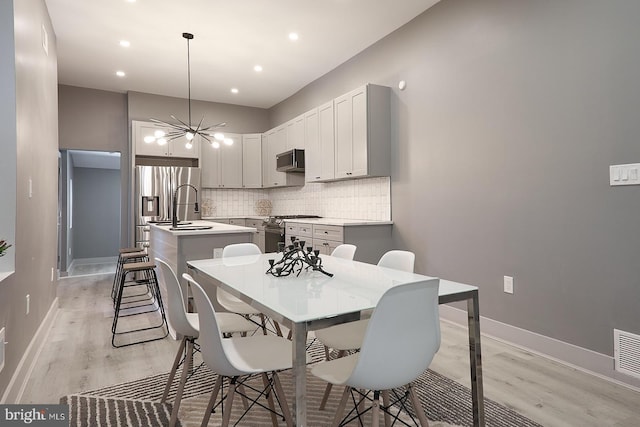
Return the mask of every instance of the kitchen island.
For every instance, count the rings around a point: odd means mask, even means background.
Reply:
[[[240,243],[252,243],[256,228],[217,223],[208,221],[194,220],[182,224],[175,229],[169,224],[162,225],[158,224],[150,224],[150,239],[149,256],[151,261],[158,258],[170,265],[178,277],[182,282],[182,274],[188,272],[186,261],[220,257],[223,249],[226,245]],[[161,291],[166,302],[166,290],[161,283]]]

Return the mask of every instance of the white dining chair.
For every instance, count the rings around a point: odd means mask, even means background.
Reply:
[[[360,352],[340,358],[316,364],[311,370],[312,374],[332,384],[345,386],[343,394],[334,419],[334,427],[340,424],[350,392],[355,403],[354,409],[344,418],[349,419],[352,413],[356,412],[361,424],[362,404],[367,400],[371,401],[372,411],[372,426],[378,427],[380,409],[385,412],[385,425],[389,425],[390,416],[397,418],[400,414],[400,408],[394,414],[392,408],[398,404],[404,408],[409,399],[421,426],[428,427],[427,418],[411,383],[427,369],[440,346],[440,332],[438,294],[439,278],[422,281],[395,286],[385,292],[374,310],[366,328]],[[394,389],[407,386],[406,393],[399,393]],[[381,408],[378,400],[382,391],[383,404]],[[369,397],[369,391],[373,391],[373,398]],[[395,400],[389,399],[392,393]]]
[[[221,307],[230,312],[239,314],[244,316],[251,321],[251,316],[260,316],[260,322],[254,322],[256,326],[262,328],[263,334],[267,335],[267,325],[268,319],[258,310],[223,289],[218,288],[216,292],[216,298]],[[252,243],[240,243],[238,244],[232,244],[228,245],[223,248],[222,259],[226,258],[250,255],[259,255],[262,253],[259,247]],[[274,327],[278,335],[282,335],[279,325],[274,322]]]
[[[170,265],[158,258],[154,259],[159,268],[159,279],[164,283],[167,294],[167,312],[168,322],[178,335],[182,336],[161,400],[162,403],[167,400],[177,369],[184,354],[184,363],[181,377],[178,385],[170,419],[169,427],[176,426],[178,411],[188,374],[191,370],[194,352],[195,341],[199,335],[199,314],[186,312],[182,287]],[[235,313],[218,313],[216,317],[223,335],[227,335],[238,332],[245,332],[255,330],[255,325]]]
[[[330,360],[330,348],[338,352],[337,357],[342,357],[349,351],[356,350],[361,347],[365,331],[367,327],[369,319],[363,319],[356,321],[337,325],[315,331],[315,337],[324,345],[326,359]],[[415,254],[409,251],[395,250],[385,252],[376,265],[383,267],[410,272],[414,272]],[[320,410],[324,409],[331,390],[331,382],[326,387],[320,406]]]
[[[332,251],[331,256],[351,260],[353,260],[357,248],[358,247],[352,244],[340,244]]]
[[[212,410],[219,405],[223,406],[222,411],[223,417],[221,426],[225,427],[229,425],[235,394],[240,394],[242,398],[252,400],[253,404],[245,406],[245,413],[251,409],[260,397],[266,397],[268,406],[257,404],[270,411],[273,425],[277,427],[279,417],[284,417],[287,426],[293,426],[292,417],[277,372],[292,368],[292,343],[285,338],[272,335],[258,335],[240,338],[234,337],[223,339],[215,310],[210,300],[202,288],[192,277],[185,273],[183,277],[190,285],[200,317],[200,341],[202,358],[209,368],[218,375],[201,425],[207,427]],[[264,387],[256,399],[246,395],[243,385],[249,377],[258,374],[262,376]],[[229,383],[227,396],[221,396],[220,403],[215,404],[224,379],[228,379]],[[280,406],[281,413],[275,412],[274,395]],[[247,388],[254,389],[255,385]]]

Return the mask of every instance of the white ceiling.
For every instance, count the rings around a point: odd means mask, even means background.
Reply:
[[[190,43],[193,99],[268,108],[292,95],[309,83],[333,69],[435,4],[437,0],[149,0],[46,0],[57,38],[59,83],[119,92],[135,91],[187,98],[187,44],[181,33],[190,32],[196,36]],[[290,42],[288,33],[299,32],[299,41]],[[129,40],[132,46],[124,48],[119,45],[119,40]],[[259,74],[252,69],[258,63],[265,69]],[[123,79],[115,75],[117,69],[127,72]],[[232,87],[238,88],[239,94],[230,93]]]

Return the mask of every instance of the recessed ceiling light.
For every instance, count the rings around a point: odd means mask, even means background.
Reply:
[[[256,65],[255,64],[254,69],[256,72],[260,72],[263,71],[263,67],[260,65]]]
[[[126,0],[131,3],[135,3],[137,1],[135,0]]]
[[[120,40],[119,44],[121,45],[119,46],[126,47],[130,47],[130,42],[126,40]]]
[[[298,39],[299,37],[297,33],[293,32],[292,32],[290,33],[289,34],[289,39],[293,41],[299,40]]]
[[[231,94],[232,93],[236,94],[240,91],[236,88],[232,88],[231,90]]]
[[[124,71],[117,71],[116,74],[119,77],[124,77],[126,75]]]

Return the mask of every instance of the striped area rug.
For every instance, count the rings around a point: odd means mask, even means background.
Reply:
[[[132,425],[165,426],[171,410],[169,405],[159,404],[168,376],[166,373],[79,394],[64,397],[62,403],[70,403],[72,426],[127,426]],[[472,426],[471,392],[468,388],[433,371],[428,370],[413,384],[429,419],[431,427]],[[194,371],[185,388],[179,416],[183,427],[200,426],[216,376],[205,365]],[[307,406],[309,427],[330,426],[343,390],[335,387],[324,411],[318,409],[326,383],[309,374],[307,378]],[[485,398],[485,418],[487,427],[543,427],[511,409]],[[271,426],[271,417],[266,410],[256,407],[236,425],[255,427]],[[293,384],[290,372],[282,372],[280,376],[290,407],[293,399]],[[324,353],[320,345],[312,344],[309,350],[313,363],[324,359]],[[232,424],[237,421],[243,411],[242,401],[238,398],[233,405]],[[218,411],[212,415],[209,426],[220,426],[222,414]],[[174,400],[176,383],[169,394],[168,403]],[[132,420],[132,424],[122,423],[123,412]],[[88,416],[101,422],[95,423],[86,421]],[[258,387],[262,385],[261,378],[253,380]],[[365,425],[370,422],[370,414],[365,420]],[[347,412],[352,408],[352,404],[347,406]],[[144,419],[144,424],[134,424]],[[403,414],[405,420],[409,415]],[[355,422],[349,425],[359,425]]]

